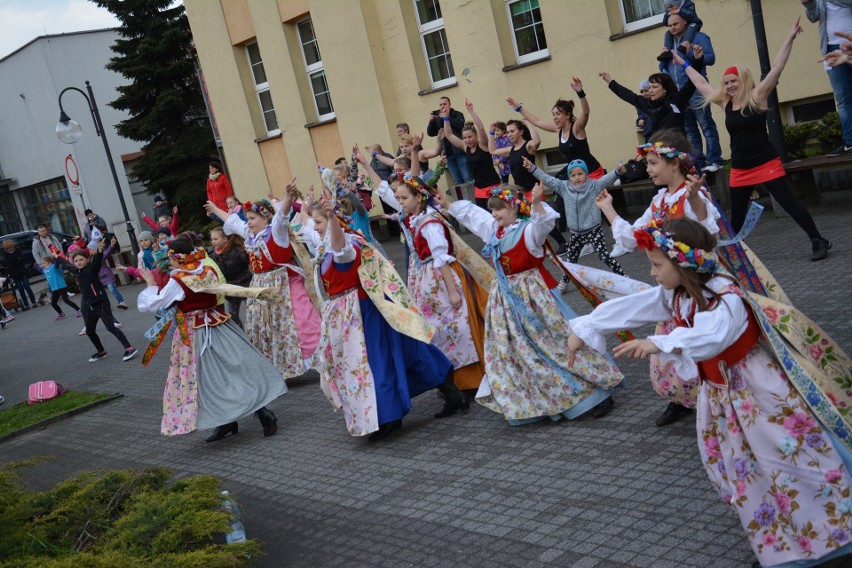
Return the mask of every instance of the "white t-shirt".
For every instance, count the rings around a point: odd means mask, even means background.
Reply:
[[[837,32],[852,33],[852,9],[835,5],[829,1],[826,4],[826,29],[828,44],[839,44],[847,40],[840,36],[836,35]]]

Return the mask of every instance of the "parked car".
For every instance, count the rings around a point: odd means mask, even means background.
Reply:
[[[0,247],[2,247],[2,242],[6,240],[12,240],[15,244],[16,248],[20,251],[26,262],[30,270],[30,276],[38,276],[40,273],[33,267],[34,261],[32,254],[32,249],[33,239],[37,236],[37,231],[33,230],[18,232],[0,236]],[[62,245],[63,251],[67,251],[68,247],[72,244],[74,236],[62,233],[54,232],[49,233],[57,238]],[[0,255],[0,272],[6,273],[5,263],[2,255]]]

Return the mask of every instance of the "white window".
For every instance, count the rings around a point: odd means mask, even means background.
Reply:
[[[252,42],[246,46],[246,51],[259,104],[265,124],[267,135],[275,135],[280,133],[280,131],[271,96],[268,83],[259,49],[257,42]]]
[[[622,17],[624,32],[633,31],[658,24],[662,22],[662,16],[665,11],[665,4],[664,0],[619,0]]]
[[[432,89],[456,83],[454,70],[446,36],[439,0],[413,0],[417,17],[419,30],[432,85]]]
[[[320,52],[311,19],[306,19],[297,24],[300,42],[309,82],[312,90],[316,112],[319,120],[327,120],[335,117]]]
[[[539,0],[506,0],[506,4],[516,57],[518,63],[524,63],[546,57],[548,53],[539,4]]]

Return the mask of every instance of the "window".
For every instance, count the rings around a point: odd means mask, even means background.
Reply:
[[[515,51],[517,58],[517,63],[524,63],[546,57],[548,53],[539,4],[539,0],[506,0],[506,4],[510,23]]]
[[[836,111],[834,97],[817,101],[812,101],[805,103],[800,103],[792,105],[792,118],[794,123],[817,121],[824,117],[828,113]]]
[[[438,0],[414,0],[419,30],[432,85],[432,89],[456,83],[452,60],[449,49],[439,2]]]
[[[21,198],[25,216],[29,225],[34,227],[42,223],[48,225],[51,231],[75,234],[79,233],[69,190],[64,178],[56,178],[34,186],[17,190]]]
[[[298,23],[297,27],[304,61],[314,99],[315,109],[319,120],[327,120],[335,117],[321,57],[311,18]]]
[[[622,14],[623,28],[624,32],[634,31],[640,29],[658,24],[662,22],[662,16],[665,11],[665,4],[664,0],[620,0],[619,2]]]
[[[268,135],[275,135],[280,133],[280,131],[271,96],[268,83],[259,49],[257,42],[252,42],[246,46],[246,51],[252,75],[252,78],[266,129]]]

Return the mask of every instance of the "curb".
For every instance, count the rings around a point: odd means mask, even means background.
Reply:
[[[4,436],[0,437],[0,444],[11,439],[35,430],[41,429],[51,424],[76,415],[113,401],[124,396],[122,393],[117,393],[106,398],[95,401],[54,416],[16,431],[10,433]]]

